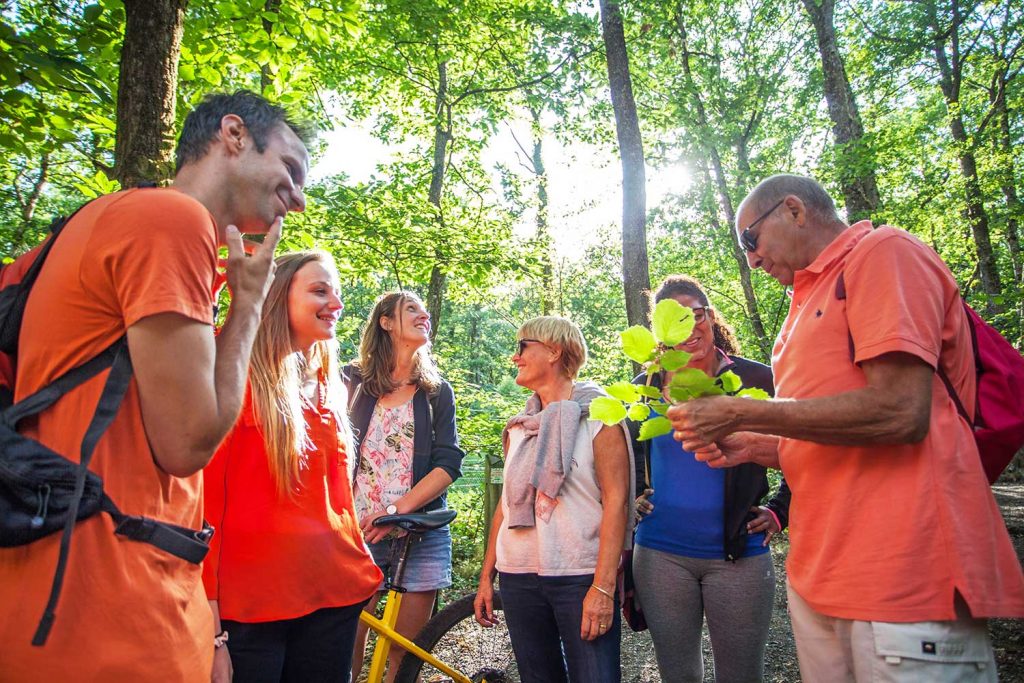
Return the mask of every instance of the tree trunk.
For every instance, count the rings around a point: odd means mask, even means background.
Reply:
[[[618,3],[611,0],[599,0],[602,28],[616,129],[623,173],[623,218],[622,233],[623,255],[622,268],[627,320],[630,325],[650,326],[650,315],[648,296],[650,281],[646,239],[646,208],[644,156],[638,118],[632,88],[622,20]]]
[[[833,134],[837,151],[836,158],[848,219],[851,223],[871,216],[878,206],[879,200],[873,160],[868,159],[869,152],[863,145],[863,128],[853,91],[848,80],[843,59],[837,45],[834,24],[834,0],[821,0],[820,5],[817,0],[802,0],[816,32],[824,79],[824,90],[829,112],[833,125]]]
[[[451,125],[450,110],[447,110],[447,75],[446,62],[442,61],[438,65],[438,84],[434,108],[435,134],[433,150],[433,162],[428,200],[435,208],[437,225],[443,229],[444,223],[441,202],[446,171],[447,147],[451,137]],[[435,339],[440,323],[447,281],[447,276],[442,267],[444,258],[443,251],[435,248],[435,262],[431,270],[426,305],[431,317],[431,341]]]
[[[770,356],[771,342],[767,336],[760,313],[749,264],[746,257],[746,253],[739,243],[734,227],[735,223],[735,212],[730,198],[720,157],[716,149],[711,145],[710,150],[719,204],[726,218],[731,251],[738,268],[749,322],[759,348],[766,359]],[[716,215],[712,219],[715,230],[722,230]]]
[[[940,28],[936,9],[933,1],[928,2],[926,7],[935,38],[932,48],[940,74],[939,84],[945,99],[951,135],[957,148],[960,169],[965,189],[965,212],[975,244],[982,289],[989,299],[985,309],[991,313],[1002,308],[991,299],[1001,294],[1002,285],[992,247],[988,217],[984,205],[977,170],[976,160],[964,124],[959,100],[962,70],[959,46],[959,36],[962,19],[959,13],[958,0],[953,0],[953,21],[947,32]],[[947,36],[951,43],[951,62],[945,43]]]
[[[747,316],[758,345],[765,357],[769,357],[771,346],[764,328],[752,280],[750,267],[735,231],[735,213],[719,151],[714,143],[710,140],[708,119],[706,109],[693,80],[686,28],[681,10],[676,14],[677,26],[681,40],[682,65],[689,89],[692,94],[702,137],[700,143],[710,159],[714,172],[714,184],[719,206],[726,220],[728,237],[734,259],[737,264],[744,296]],[[711,219],[715,231],[723,231],[718,214],[712,214]],[[745,152],[738,155],[739,162],[746,165],[749,173],[749,162],[744,148],[740,148]],[[709,183],[711,179],[706,164],[703,169]]]
[[[260,73],[261,93],[266,93],[272,82],[274,74],[272,72],[269,64],[263,64],[260,68]],[[272,13],[277,12],[280,7],[281,0],[265,0],[264,11]],[[272,39],[274,23],[264,16],[261,17],[262,26],[268,37],[268,39]]]
[[[124,0],[126,15],[125,33],[121,56],[118,90],[114,176],[125,189],[146,180],[163,181],[171,176],[174,139],[176,85],[184,16],[187,0]]]
[[[1023,283],[1019,230],[1022,208],[1015,184],[1014,153],[1005,93],[1008,84],[1003,80],[997,90],[993,104],[999,121],[999,132],[994,143],[1001,159],[999,175],[1001,188],[1006,203],[1007,215],[1007,238],[1015,282],[1018,286]]]
[[[550,315],[553,310],[553,281],[552,242],[549,229],[548,218],[549,199],[548,194],[548,179],[544,165],[542,148],[543,130],[540,120],[540,113],[538,109],[531,108],[533,143],[532,164],[537,183],[536,239],[541,250],[541,286],[540,305],[541,315]]]

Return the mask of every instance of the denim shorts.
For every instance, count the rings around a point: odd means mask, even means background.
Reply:
[[[423,592],[446,588],[452,585],[452,540],[448,526],[429,531],[409,541],[409,549],[401,583],[408,592]],[[368,546],[375,563],[388,576],[397,564],[403,539],[387,539]]]

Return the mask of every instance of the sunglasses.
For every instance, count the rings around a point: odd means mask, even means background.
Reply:
[[[756,251],[758,244],[758,237],[750,232],[755,226],[763,221],[781,205],[786,198],[780,200],[767,211],[751,223],[740,233],[739,240],[741,246],[748,252],[752,252]]]
[[[545,344],[541,340],[533,339],[521,339],[517,341],[517,348],[516,355],[522,355],[525,351],[527,347],[530,343],[534,343]]]

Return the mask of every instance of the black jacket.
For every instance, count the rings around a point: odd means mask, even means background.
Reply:
[[[413,487],[434,468],[441,468],[450,476],[453,482],[461,476],[461,463],[465,455],[458,443],[454,394],[450,384],[443,380],[436,392],[429,395],[422,389],[417,390],[413,398],[414,430]],[[378,398],[363,390],[361,373],[354,365],[348,365],[341,371],[349,393],[349,416],[353,432],[353,443],[357,459],[354,471],[358,471],[361,458],[361,440],[367,429]],[[422,511],[429,511],[446,507],[446,493],[423,506]]]
[[[724,500],[724,531],[723,548],[726,559],[735,560],[742,556],[747,542],[746,524],[756,515],[749,509],[759,504],[770,491],[765,468],[752,462],[725,469]],[[758,387],[774,396],[774,387],[771,369],[766,365],[736,356],[729,356],[733,364],[723,368],[720,373],[731,370],[741,378],[744,387]],[[650,458],[650,441],[638,441],[639,423],[629,421],[632,438],[637,475],[637,492],[649,488],[649,482],[644,481]],[[788,512],[791,496],[790,489],[783,478],[778,493],[765,505],[778,516],[780,525],[785,529],[788,524]],[[632,381],[637,384],[645,384],[647,380],[646,374],[641,374]],[[661,387],[661,375],[652,377],[651,386]]]

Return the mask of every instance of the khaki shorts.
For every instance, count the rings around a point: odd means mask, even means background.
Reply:
[[[816,612],[787,584],[789,610],[797,648],[802,680],[808,683],[826,682],[887,683],[959,683],[963,682],[992,683],[997,681],[997,670],[985,620],[972,618],[963,601],[957,596],[957,620],[903,623],[856,621],[830,617]]]

